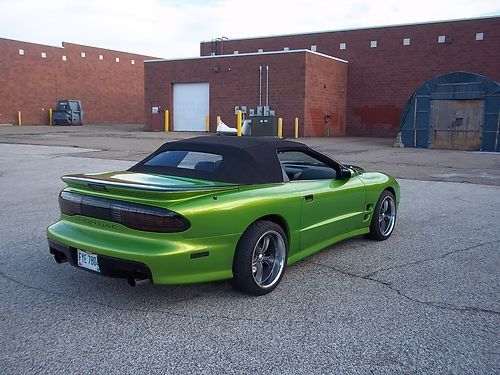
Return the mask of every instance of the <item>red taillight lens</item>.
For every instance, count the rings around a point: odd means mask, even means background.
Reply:
[[[144,231],[168,233],[185,231],[190,227],[190,223],[182,216],[172,211],[162,208],[132,203],[97,197],[87,196],[66,191],[62,191],[59,197],[59,204],[62,213],[68,215],[81,215],[119,223],[130,228]]]
[[[128,227],[139,230],[157,232],[180,232],[188,229],[190,225],[188,221],[178,214],[166,209],[136,204],[132,204],[116,201],[112,203],[111,208],[112,216],[111,221],[118,222]]]
[[[81,204],[84,196],[79,194],[69,193],[71,192],[62,191],[59,196],[59,204],[61,212],[67,215],[81,215]]]

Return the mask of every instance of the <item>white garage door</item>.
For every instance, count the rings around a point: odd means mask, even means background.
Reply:
[[[179,83],[173,85],[173,123],[175,131],[205,131],[205,121],[206,117],[209,113],[209,83]]]

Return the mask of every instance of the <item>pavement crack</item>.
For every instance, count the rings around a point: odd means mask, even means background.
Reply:
[[[400,296],[412,302],[439,309],[453,311],[467,312],[484,313],[496,315],[500,315],[500,311],[499,311],[471,306],[459,306],[447,303],[420,300],[410,296],[399,289],[393,286],[391,282],[389,282],[374,278],[369,275],[361,275],[351,272],[334,267],[333,266],[317,262],[306,260],[301,260],[303,262],[330,269],[336,272],[353,278],[357,278],[376,283],[381,285],[395,292]],[[500,242],[499,240],[491,243]]]
[[[500,243],[500,240],[496,240],[490,242],[482,243],[470,246],[462,249],[458,249],[448,252],[436,257],[427,258],[415,261],[397,265],[376,270],[362,276],[369,278],[381,272],[412,266],[441,259],[446,257],[457,253],[469,251],[480,247],[493,244]]]
[[[242,316],[233,316],[221,314],[209,314],[205,315],[199,314],[193,314],[176,312],[169,309],[153,309],[130,307],[124,307],[116,306],[111,304],[83,298],[77,298],[58,292],[40,287],[30,285],[16,279],[6,274],[0,270],[0,277],[10,281],[24,288],[42,292],[50,296],[57,297],[69,300],[75,304],[75,301],[87,303],[92,305],[106,308],[118,311],[163,314],[168,314],[175,317],[197,319],[201,320],[214,319],[226,321],[258,323],[265,323],[275,325],[276,321],[275,320],[251,318]],[[187,302],[186,301],[190,299],[175,300],[175,304]],[[295,320],[288,320],[287,324],[294,324],[298,322]],[[201,297],[197,295],[192,299]]]

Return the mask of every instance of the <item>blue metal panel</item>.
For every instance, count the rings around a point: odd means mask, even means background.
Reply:
[[[417,109],[415,121],[415,127],[417,130],[417,139],[416,146],[419,148],[428,148],[429,144],[429,134],[430,114],[431,98],[427,96],[419,96],[417,102]]]
[[[483,125],[483,129],[481,143],[481,151],[494,151],[499,152],[500,150],[500,94],[494,94],[486,96],[485,101],[485,116]]]
[[[494,95],[492,96],[487,96],[485,99],[485,105],[484,109],[485,113],[485,120],[483,126],[483,130],[488,131],[497,131],[497,123],[500,105],[500,95]]]
[[[405,117],[402,121],[401,134],[402,141],[405,146],[410,147],[427,148],[429,139],[429,124],[430,98],[427,96],[414,96],[410,103],[412,105],[404,110]]]
[[[431,95],[432,99],[439,100],[472,100],[481,99],[483,98],[485,93],[481,91],[479,92],[452,92],[432,93]]]

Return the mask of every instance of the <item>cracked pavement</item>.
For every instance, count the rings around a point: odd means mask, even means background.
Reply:
[[[256,298],[239,294],[226,282],[176,286],[155,286],[148,284],[131,289],[125,281],[100,277],[68,266],[56,264],[48,253],[44,228],[58,217],[57,195],[63,184],[58,178],[63,174],[128,168],[133,162],[113,159],[112,154],[100,159],[102,149],[10,144],[0,143],[1,226],[0,261],[0,367],[5,374],[32,373],[269,373],[462,373],[497,374],[500,370],[500,230],[500,186],[401,179],[402,199],[395,233],[388,241],[378,242],[359,237],[336,244],[286,269],[284,280],[272,294]]]

